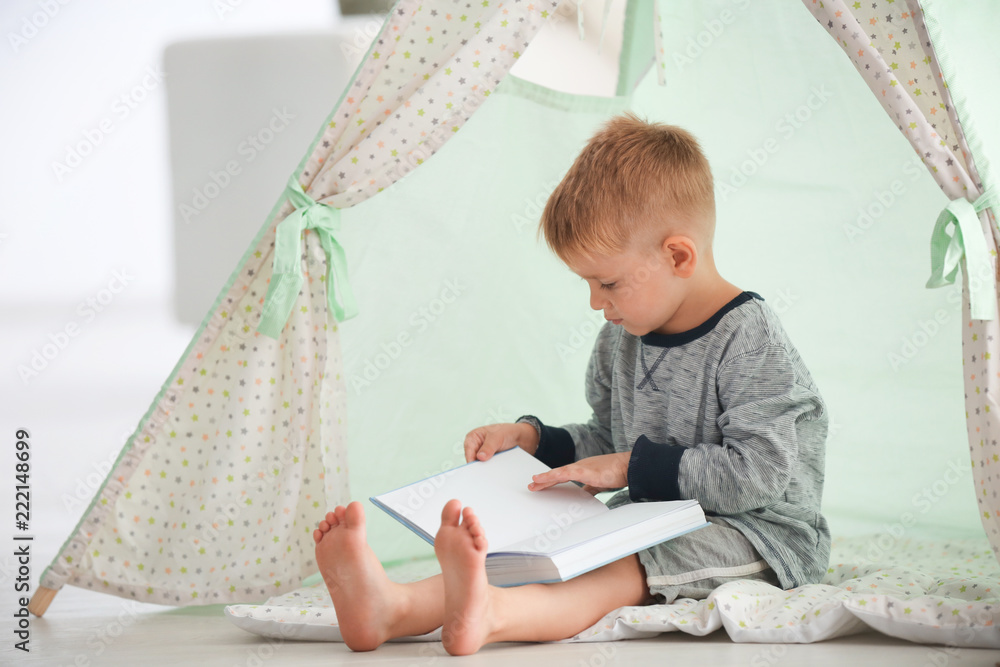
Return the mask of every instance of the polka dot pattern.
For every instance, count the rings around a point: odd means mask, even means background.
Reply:
[[[939,58],[940,45],[934,43],[920,2],[896,0],[854,1],[836,0],[803,0],[807,8],[844,50],[891,119],[907,139],[949,200],[964,198],[973,203],[984,191],[953,101]],[[991,423],[999,407],[993,396],[1000,397],[1000,356],[993,358],[1000,341],[1000,318],[977,320],[971,319],[969,281],[998,281],[997,250],[1000,233],[993,210],[987,208],[978,215],[990,255],[990,271],[985,275],[969,275],[963,258],[963,310],[962,369],[965,387],[967,432],[973,477],[980,518],[996,559],[1000,561],[1000,424]],[[928,239],[934,221],[927,219]]]
[[[337,323],[328,311],[324,281],[328,266],[316,233],[303,231],[303,275],[307,277],[278,340],[257,333],[273,266],[275,227],[295,209],[288,200],[281,201],[139,425],[86,514],[41,579],[41,585],[56,590],[66,583],[145,601],[181,605],[244,601],[294,589],[316,567],[311,532],[328,509],[350,501],[345,433],[346,395]],[[298,182],[313,200],[339,208],[355,205],[386,188],[436,152],[491,93],[559,3],[554,1],[497,0],[424,2],[399,0],[307,156]]]

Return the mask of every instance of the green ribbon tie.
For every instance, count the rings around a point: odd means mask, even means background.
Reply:
[[[926,284],[926,288],[935,288],[954,283],[958,269],[961,265],[969,283],[970,312],[972,319],[992,320],[996,312],[996,286],[989,253],[977,213],[992,205],[995,192],[990,187],[973,204],[963,197],[951,201],[938,217],[931,239],[931,261],[932,273]],[[949,236],[945,229],[954,222],[955,232]],[[964,267],[961,261],[964,256],[965,262]]]
[[[348,281],[345,251],[336,238],[340,230],[340,209],[316,202],[302,191],[297,175],[292,174],[286,187],[286,195],[296,209],[277,225],[275,237],[273,272],[263,306],[262,317],[256,331],[278,340],[304,281],[301,268],[301,234],[306,229],[315,229],[326,255],[327,267],[326,291],[329,309],[338,322],[354,317],[359,311]],[[343,307],[336,301],[335,277],[340,286]]]

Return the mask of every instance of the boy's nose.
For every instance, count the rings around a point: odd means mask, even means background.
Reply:
[[[591,308],[595,310],[604,310],[607,299],[602,296],[599,292],[591,288],[590,303]]]

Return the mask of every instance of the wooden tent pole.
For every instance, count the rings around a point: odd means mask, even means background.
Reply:
[[[58,591],[44,587],[39,587],[32,596],[28,606],[29,611],[40,618],[45,612]]]

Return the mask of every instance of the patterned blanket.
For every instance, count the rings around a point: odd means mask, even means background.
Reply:
[[[723,627],[734,642],[810,643],[858,633],[874,631],[915,642],[961,647],[1000,648],[1000,567],[987,540],[950,540],[903,539],[882,533],[832,540],[830,566],[822,582],[785,591],[756,580],[737,580],[721,585],[704,600],[678,599],[673,604],[618,608],[588,629],[560,642],[606,641],[647,637],[676,630],[702,637]],[[267,637],[321,641],[341,641],[335,610],[327,591],[317,574],[302,588],[255,605],[227,605],[226,616],[241,629]],[[386,569],[391,579],[401,582],[417,580],[440,572],[434,558],[414,561]],[[440,628],[425,635],[401,638],[393,641],[440,641]]]

